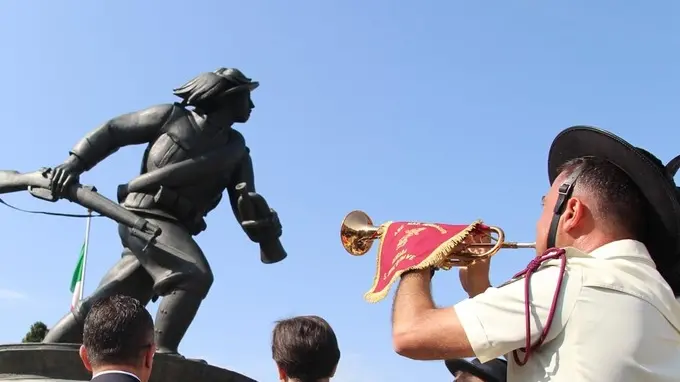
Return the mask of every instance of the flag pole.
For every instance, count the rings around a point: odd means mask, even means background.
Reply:
[[[91,230],[92,210],[88,210],[88,216],[86,220],[86,227],[84,243],[83,256],[83,261],[81,273],[81,284],[79,296],[79,300],[83,299],[84,290],[85,282],[85,275],[87,263],[88,252],[90,231]]]

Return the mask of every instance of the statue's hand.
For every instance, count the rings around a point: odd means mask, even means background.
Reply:
[[[246,220],[240,223],[243,229],[252,242],[260,243],[269,240],[275,239],[281,236],[282,232],[282,226],[279,220],[277,212],[270,208],[270,213],[256,220]]]
[[[52,193],[56,196],[62,196],[69,186],[79,181],[79,176],[83,173],[84,169],[77,156],[71,155],[66,161],[52,170],[50,174],[50,185]]]

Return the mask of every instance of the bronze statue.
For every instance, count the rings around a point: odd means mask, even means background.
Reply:
[[[44,341],[48,343],[80,343],[82,339],[82,324],[93,299],[114,294],[130,295],[145,304],[162,296],[155,323],[158,352],[178,355],[178,347],[214,280],[207,259],[192,237],[206,229],[205,216],[219,204],[223,191],[227,190],[231,206],[237,219],[250,239],[260,244],[262,263],[273,263],[283,260],[286,254],[279,241],[282,229],[277,214],[255,190],[253,168],[248,148],[243,137],[232,125],[247,122],[254,107],[250,92],[260,85],[236,69],[221,68],[214,72],[201,74],[175,90],[173,94],[182,99],[180,103],[158,105],[114,118],[85,136],[71,151],[67,160],[53,170],[48,169],[30,174],[7,172],[0,173],[0,193],[29,189],[33,195],[50,201],[65,198],[81,204],[119,222],[119,233],[124,249],[120,261],[106,274],[93,295],[85,299],[52,328]],[[148,144],[142,159],[140,176],[118,188],[118,205],[89,189],[79,184],[79,176],[122,147],[135,144]]]

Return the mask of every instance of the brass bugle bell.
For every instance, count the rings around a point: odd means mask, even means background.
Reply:
[[[455,253],[451,254],[447,260],[446,267],[461,266],[466,266],[478,259],[491,257],[504,248],[510,249],[535,248],[535,243],[505,242],[505,233],[501,228],[493,226],[484,226],[484,232],[480,236],[484,236],[482,242],[476,242],[462,243]],[[379,240],[383,234],[381,226],[374,226],[371,218],[363,211],[355,210],[346,215],[342,222],[340,233],[342,245],[348,253],[354,256],[362,256],[370,250],[375,240]]]

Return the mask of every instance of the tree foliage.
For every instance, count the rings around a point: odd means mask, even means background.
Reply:
[[[42,342],[45,337],[49,331],[46,325],[43,322],[39,321],[32,324],[29,331],[22,340],[22,343],[37,343]]]

